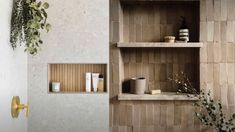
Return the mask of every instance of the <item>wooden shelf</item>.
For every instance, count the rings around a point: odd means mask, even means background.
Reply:
[[[174,92],[162,92],[164,93],[153,95],[148,94],[140,95],[126,93],[120,94],[118,96],[118,100],[193,100],[191,101],[195,100],[197,100],[199,99],[195,97],[193,98],[187,97],[187,95],[185,94],[177,94]]]
[[[175,1],[180,2],[190,2],[194,1],[198,2],[201,0],[169,0],[171,1],[167,0],[119,0],[122,2],[155,2],[153,1],[158,2],[171,2]]]
[[[108,78],[107,72],[108,74],[107,68],[107,64],[75,64],[77,63],[72,64],[56,63],[55,64],[51,63],[53,64],[48,64],[48,90],[50,93],[54,93],[50,91],[52,91],[52,87],[51,86],[52,82],[60,82],[60,92],[58,93],[84,93],[85,89],[85,82],[86,84],[85,76],[86,72],[97,73],[98,73],[104,76],[104,92],[106,92],[108,88],[107,87]]]
[[[97,94],[108,94],[108,92],[49,92],[49,94],[92,94],[90,95]]]
[[[159,48],[157,47],[162,48],[199,48],[203,47],[203,43],[199,42],[195,42],[183,43],[175,43],[159,42],[119,42],[118,44],[117,42],[117,47],[122,48]]]

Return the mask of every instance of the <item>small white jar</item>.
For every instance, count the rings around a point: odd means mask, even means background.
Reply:
[[[52,82],[52,92],[60,92],[60,82]]]

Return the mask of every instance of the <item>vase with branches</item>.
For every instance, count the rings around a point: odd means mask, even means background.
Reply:
[[[212,96],[210,91],[206,92],[205,93],[202,89],[199,93],[195,86],[194,88],[188,77],[184,72],[179,73],[181,74],[177,74],[172,77],[174,78],[169,78],[170,81],[172,81],[178,85],[177,93],[184,93],[188,94],[189,99],[191,96],[196,97],[200,100],[197,101],[193,104],[195,108],[195,116],[205,125],[213,127],[213,129],[217,131],[218,132],[235,132],[235,123],[234,125],[235,118],[235,114],[231,114],[233,115],[229,118],[226,118],[226,116],[223,111],[223,107],[220,101],[221,100],[214,100],[214,98]]]

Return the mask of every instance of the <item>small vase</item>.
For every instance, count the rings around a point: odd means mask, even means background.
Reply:
[[[131,89],[132,93],[137,94],[144,94],[146,89],[146,79],[144,78],[132,78],[131,81]]]

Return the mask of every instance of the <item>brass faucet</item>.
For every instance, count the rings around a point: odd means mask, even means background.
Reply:
[[[26,109],[26,117],[28,117],[29,113],[29,107],[28,103],[26,104],[22,104],[21,105],[19,96],[13,96],[12,100],[11,113],[12,117],[14,118],[18,118],[19,114],[21,110]]]

